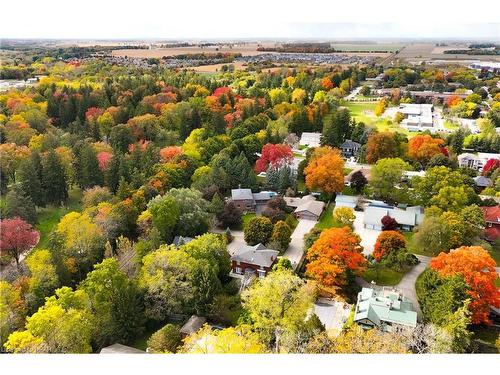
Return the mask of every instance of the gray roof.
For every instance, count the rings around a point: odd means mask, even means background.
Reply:
[[[358,198],[355,196],[350,196],[346,195],[338,194],[335,199],[335,206],[338,207],[348,207],[352,208],[356,207]]]
[[[477,176],[479,177],[475,177],[474,180],[475,184],[480,187],[487,187],[492,185],[492,181],[491,179],[484,176]]]
[[[262,267],[271,267],[274,262],[279,254],[279,252],[275,250],[268,249],[262,244],[260,243],[254,246],[245,245],[241,246],[231,258],[231,260],[245,263],[249,264],[253,264]]]
[[[101,349],[100,354],[144,354],[147,353],[143,351],[135,348],[124,345],[117,343],[108,346]]]
[[[192,315],[189,319],[182,327],[180,330],[181,333],[185,335],[189,335],[194,333],[198,331],[206,322],[206,318],[197,316],[198,315]]]
[[[277,193],[273,191],[262,191],[258,193],[253,193],[252,196],[254,200],[269,200],[275,196],[277,195]]]
[[[341,149],[357,149],[361,147],[361,144],[358,143],[351,140],[347,140],[341,145]]]
[[[194,239],[190,237],[176,236],[175,235],[173,242],[174,245],[176,246],[180,246],[188,243]]]
[[[392,206],[385,206],[387,207],[377,205],[373,206],[371,204],[365,209],[364,218],[364,224],[381,225],[381,219],[387,215],[393,218],[401,225],[407,225],[412,226],[419,225],[423,221],[424,215],[422,207],[416,206],[409,207],[405,210],[397,208],[393,208]]]
[[[299,206],[296,208],[294,212],[297,213],[307,211],[317,216],[320,216],[323,211],[325,204],[325,203],[321,201],[311,200],[307,200],[307,201],[303,203]]]
[[[239,188],[237,189],[232,189],[231,191],[231,195],[233,200],[254,200],[251,189]]]

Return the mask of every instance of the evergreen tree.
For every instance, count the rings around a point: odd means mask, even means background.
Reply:
[[[37,216],[36,212],[35,205],[29,196],[24,193],[23,189],[16,183],[6,195],[6,200],[5,215],[10,218],[19,217],[29,223],[34,224],[37,220]]]
[[[339,147],[345,140],[350,138],[351,133],[350,124],[350,115],[348,110],[341,109],[336,111],[331,115],[326,117],[324,123],[322,136],[321,141],[322,145],[326,145],[334,147]]]
[[[78,148],[77,148],[75,153],[76,157],[75,165],[77,180],[78,185],[83,188],[88,188],[96,186],[101,186],[103,183],[103,176],[102,172],[99,168],[99,164],[96,153],[92,146],[89,144],[85,144]]]
[[[17,179],[24,194],[30,197],[32,201],[36,206],[43,207],[45,204],[45,193],[42,184],[42,176],[43,174],[40,156],[37,152],[34,152],[29,159],[26,160],[21,164],[17,173]]]
[[[45,164],[43,170],[43,187],[46,193],[46,203],[60,204],[66,201],[68,197],[68,187],[64,168],[58,156],[52,149],[48,154],[45,160]]]

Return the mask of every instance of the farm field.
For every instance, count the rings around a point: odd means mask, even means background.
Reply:
[[[386,44],[372,43],[368,44],[346,43],[332,43],[331,46],[335,49],[339,51],[344,51],[348,52],[351,51],[355,51],[374,52],[383,53],[387,51],[394,52],[404,46],[402,44],[390,43]]]

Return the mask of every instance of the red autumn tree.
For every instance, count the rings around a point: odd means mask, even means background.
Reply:
[[[105,171],[107,168],[113,156],[114,155],[110,152],[106,151],[102,151],[97,154],[98,164],[99,164],[99,168],[101,171]]]
[[[373,255],[376,260],[380,261],[383,257],[392,252],[396,252],[406,248],[406,241],[404,236],[400,232],[392,230],[387,230],[380,233],[378,237],[374,246],[374,250]]]
[[[342,228],[332,228],[324,230],[308,251],[307,258],[306,275],[316,280],[322,286],[326,288],[332,288],[346,284],[347,274],[348,271],[358,274],[364,270],[366,264],[366,260],[362,253],[363,248],[360,244],[360,237],[347,226]]]
[[[434,138],[427,134],[423,135],[418,135],[410,139],[408,146],[408,156],[413,159],[417,161],[424,162],[428,162],[432,157],[441,153],[446,154],[443,150],[444,139],[438,138]]]
[[[182,152],[182,148],[178,146],[167,146],[169,147],[162,148],[160,151],[160,156],[163,162],[167,162],[171,161],[174,157],[181,154]]]
[[[399,224],[398,223],[396,220],[388,215],[386,215],[381,219],[382,229],[383,231],[387,231],[394,230],[398,229]]]
[[[430,261],[430,268],[438,272],[441,277],[453,276],[458,274],[462,276],[469,288],[468,292],[471,298],[471,303],[469,307],[472,314],[472,324],[478,324],[483,323],[490,324],[489,316],[490,306],[500,307],[500,293],[495,284],[495,282],[498,276],[495,268],[496,262],[485,249],[479,246],[463,246],[446,253],[441,253]]]
[[[292,148],[288,145],[282,144],[272,144],[268,143],[262,147],[261,157],[257,161],[255,167],[257,174],[261,172],[266,171],[269,165],[276,166],[281,163],[290,162],[293,158]]]
[[[321,80],[321,84],[322,88],[328,91],[328,90],[332,89],[334,85],[330,79],[331,78],[326,77]]]
[[[500,165],[500,160],[498,159],[488,159],[486,163],[483,168],[482,174],[485,176],[488,176],[492,174]]]
[[[39,237],[39,232],[32,228],[32,226],[18,217],[11,219],[7,219],[0,221],[0,252],[5,252],[13,258],[15,259],[17,265],[19,265],[19,258],[22,253],[30,249],[38,243]]]

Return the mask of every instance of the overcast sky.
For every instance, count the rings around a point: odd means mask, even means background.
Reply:
[[[500,0],[482,0],[475,3],[461,0],[415,0],[411,1],[395,0],[301,0],[197,0],[135,0],[82,0],[78,1],[58,0],[35,0],[13,1],[2,1],[2,16],[0,22],[0,38],[126,39],[159,39],[270,38],[326,38],[330,39],[351,38],[437,38],[500,39]]]

